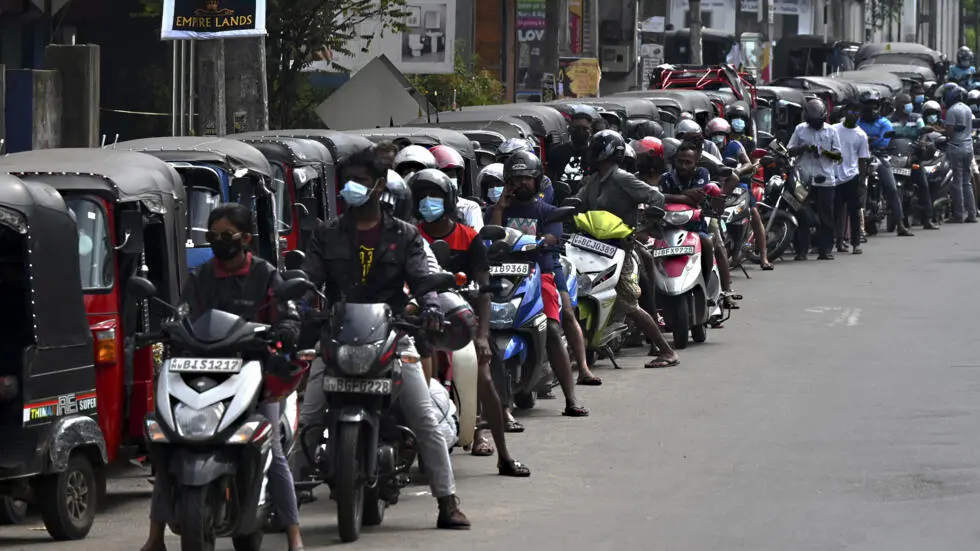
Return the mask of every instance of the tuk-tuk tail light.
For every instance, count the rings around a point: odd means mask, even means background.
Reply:
[[[146,437],[148,442],[155,443],[166,443],[169,441],[159,424],[155,419],[147,418],[145,422]]]
[[[115,364],[117,360],[116,331],[114,327],[109,329],[100,330],[94,332],[95,340],[95,355],[97,364]]]

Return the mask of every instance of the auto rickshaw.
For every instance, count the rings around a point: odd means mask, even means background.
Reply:
[[[726,63],[727,58],[736,42],[735,36],[727,32],[703,27],[701,31],[702,39],[702,62],[708,65],[716,65]],[[690,47],[690,29],[685,28],[667,31],[663,34],[664,54],[665,63],[678,64],[687,64],[692,62]],[[647,43],[655,43],[659,41],[654,33],[642,33],[642,42]]]
[[[876,71],[888,72],[895,75],[901,79],[903,83],[903,89],[907,92],[911,90],[913,84],[918,84],[922,86],[927,95],[931,95],[938,86],[938,81],[935,73],[928,67],[922,65],[910,64],[877,64],[872,60],[868,60],[858,70],[870,69]]]
[[[612,97],[636,97],[649,99],[659,107],[663,107],[673,114],[676,119],[671,126],[679,122],[681,112],[690,112],[702,127],[717,114],[716,108],[705,93],[695,90],[659,90],[646,90],[622,92],[613,95]],[[661,123],[670,122],[670,117],[665,117],[661,111]],[[675,115],[674,109],[678,110]],[[669,100],[665,102],[662,98]]]
[[[767,117],[771,122],[768,129],[759,121],[766,118],[766,114],[761,112],[767,107],[758,107],[756,116],[757,132],[765,132],[771,134],[782,143],[787,144],[797,124],[803,121],[802,112],[806,97],[801,89],[776,86],[759,86],[757,89],[758,99],[767,101],[770,112]]]
[[[772,78],[775,79],[793,76],[822,76],[825,62],[828,75],[840,71],[848,71],[854,69],[854,61],[848,54],[855,44],[850,42],[828,41],[821,35],[797,35],[780,38],[773,47]]]
[[[945,78],[949,65],[946,55],[919,43],[895,42],[885,43],[865,43],[860,47],[855,55],[855,65],[860,68],[870,65],[888,64],[897,65],[918,65],[928,68],[940,79]]]
[[[172,165],[182,177],[188,199],[188,224],[186,238],[186,251],[188,268],[193,269],[213,258],[211,249],[205,238],[208,216],[213,209],[223,202],[236,202],[249,207],[254,213],[256,232],[253,238],[256,254],[274,265],[280,265],[280,240],[282,203],[288,203],[286,186],[275,187],[269,163],[260,151],[245,143],[223,138],[182,136],[138,139],[115,144],[114,149],[147,153]]]
[[[292,250],[305,250],[307,242],[316,226],[317,219],[326,220],[336,207],[335,200],[338,192],[335,180],[324,177],[333,167],[333,160],[327,147],[318,141],[306,139],[265,137],[262,131],[225,136],[246,143],[263,153],[269,163],[276,190],[286,190],[276,199],[279,215],[280,238],[285,238],[279,252],[283,255]]]
[[[55,539],[76,539],[86,536],[99,503],[105,494],[107,466],[139,458],[144,448],[143,416],[153,410],[153,380],[157,361],[151,348],[135,349],[133,334],[156,329],[170,310],[126,294],[124,282],[138,274],[153,280],[167,302],[177,303],[186,273],[184,247],[186,235],[184,186],[175,169],[147,154],[97,149],[54,149],[23,152],[0,157],[0,174],[6,175],[0,189],[0,226],[12,227],[25,240],[30,279],[34,335],[19,364],[30,370],[22,375],[20,402],[21,418],[12,421],[9,410],[0,425],[0,494],[36,503],[50,532]],[[36,254],[43,238],[44,254]],[[4,301],[9,316],[11,302]]]
[[[906,90],[901,79],[895,74],[884,71],[869,68],[856,71],[846,71],[833,74],[832,78],[849,81],[857,85],[864,84],[871,85],[884,88],[883,97],[891,98]]]
[[[560,112],[567,120],[573,114],[574,110],[573,106],[577,104],[590,106],[605,120],[611,130],[620,131],[626,125],[627,119],[626,113],[622,106],[608,105],[602,105],[595,103],[576,102],[573,100],[564,99],[550,102],[546,104],[553,107]]]
[[[392,142],[418,145],[428,148],[438,145],[445,145],[457,151],[462,157],[465,164],[459,190],[462,196],[470,196],[474,188],[477,175],[479,171],[476,155],[470,138],[458,131],[449,129],[432,127],[413,127],[408,126],[383,128],[352,130],[345,132],[365,137],[376,143],[387,140]]]
[[[828,112],[832,111],[835,105],[850,102],[858,102],[860,94],[856,86],[850,82],[827,77],[810,76],[790,77],[776,80],[772,82],[772,86],[782,86],[799,89],[806,95],[810,95],[818,97],[826,103]]]
[[[462,133],[472,140],[479,143],[480,147],[475,151],[480,168],[489,164],[493,163],[498,148],[505,139],[513,138],[529,140],[535,144],[535,152],[539,154],[539,145],[529,124],[523,120],[513,117],[505,116],[494,120],[486,121],[456,121],[450,122],[444,121],[428,124],[418,124],[418,126],[426,128],[431,127],[451,129]]]

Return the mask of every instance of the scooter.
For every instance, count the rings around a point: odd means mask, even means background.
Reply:
[[[703,274],[701,264],[702,247],[699,232],[687,230],[688,225],[702,220],[702,210],[684,204],[668,203],[665,207],[666,213],[663,219],[661,235],[655,237],[652,253],[656,272],[657,304],[663,308],[668,327],[673,332],[675,348],[682,349],[687,348],[689,335],[696,342],[704,342],[707,337],[708,325],[720,324],[730,318],[730,310],[726,311],[723,305],[720,276],[716,262],[712,258],[712,268],[710,274]],[[717,196],[722,193],[716,184],[708,184],[709,196]]]

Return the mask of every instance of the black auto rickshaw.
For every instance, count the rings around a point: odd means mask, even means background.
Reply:
[[[570,119],[575,110],[574,105],[587,105],[595,110],[606,123],[610,129],[618,131],[627,124],[627,116],[625,110],[620,106],[609,106],[592,103],[579,102],[574,100],[563,99],[545,103],[561,112],[566,119]]]
[[[938,86],[938,81],[935,73],[928,67],[916,64],[873,64],[874,59],[866,62],[866,64],[861,66],[858,70],[863,70],[868,69],[881,72],[888,72],[900,78],[903,83],[903,89],[908,93],[915,84],[921,86],[927,95],[931,95]]]
[[[390,127],[382,128],[351,130],[345,132],[365,137],[376,143],[383,141],[391,141],[402,146],[412,144],[430,148],[437,145],[445,145],[457,151],[463,158],[465,165],[462,176],[460,193],[465,197],[471,195],[479,170],[476,155],[470,138],[458,131],[444,128],[428,127]]]
[[[116,143],[114,149],[146,153],[166,162],[175,168],[183,179],[188,199],[187,268],[193,269],[211,259],[213,255],[205,237],[208,216],[213,209],[223,202],[236,202],[249,207],[255,215],[256,231],[253,240],[256,254],[274,265],[280,265],[280,235],[281,227],[279,199],[287,194],[285,188],[277,190],[272,179],[272,169],[262,152],[247,144],[236,140],[210,137],[177,136],[140,139]]]
[[[479,142],[479,147],[474,146],[478,164],[480,168],[493,163],[499,146],[507,139],[513,138],[530,140],[536,144],[535,150],[538,151],[537,142],[532,129],[524,120],[513,117],[505,116],[494,120],[486,121],[473,120],[467,121],[441,121],[437,123],[418,124],[417,127],[431,127],[451,129],[462,133],[475,142]]]
[[[773,79],[795,76],[822,76],[825,62],[827,74],[839,71],[849,71],[854,69],[854,61],[847,53],[855,43],[836,41],[828,41],[821,35],[797,35],[785,36],[777,41],[773,49],[772,75]]]
[[[852,82],[827,77],[806,76],[802,77],[790,77],[772,81],[771,86],[782,86],[799,89],[806,95],[811,95],[821,98],[826,104],[829,113],[836,105],[859,101],[860,92]]]
[[[782,143],[786,145],[796,126],[803,121],[803,107],[807,98],[801,89],[777,86],[758,86],[757,92],[760,103],[756,111],[755,121],[757,132],[764,132],[772,135]],[[768,105],[761,105],[764,100]]]
[[[887,42],[883,43],[865,43],[860,47],[855,55],[855,65],[860,68],[870,65],[890,64],[895,65],[919,65],[931,69],[936,77],[943,79],[947,72],[949,64],[945,54],[921,44],[908,42]]]
[[[621,99],[640,99],[651,102],[657,110],[659,121],[664,130],[666,136],[673,136],[676,125],[680,119],[680,115],[683,110],[681,102],[675,98],[661,95],[651,95],[649,91],[632,91],[615,94],[610,98]]]
[[[279,236],[285,239],[280,248],[281,255],[293,250],[305,251],[308,240],[316,226],[317,220],[327,220],[335,210],[336,183],[325,175],[333,168],[333,159],[327,147],[318,141],[298,138],[265,137],[263,132],[253,132],[225,137],[247,143],[261,152],[269,162],[277,194],[277,204],[279,215]]]
[[[856,85],[861,93],[866,89],[873,89],[879,92],[882,98],[888,100],[890,106],[892,99],[900,93],[907,90],[903,84],[903,82],[897,75],[884,71],[870,70],[848,71],[842,72],[832,75],[833,78],[847,81]]]
[[[24,184],[9,178],[0,186],[0,198],[13,197],[21,206],[0,203],[0,225],[23,229],[30,279],[34,335],[21,365],[26,365],[21,396],[22,428],[38,427],[38,431],[10,430],[6,421],[0,424],[0,494],[37,503],[55,539],[84,538],[105,489],[106,465],[140,459],[145,443],[143,419],[153,409],[153,384],[158,359],[150,347],[135,349],[134,334],[157,329],[170,310],[128,294],[124,283],[137,274],[152,280],[168,303],[177,304],[186,270],[184,250],[186,235],[184,186],[176,170],[154,157],[138,153],[98,149],[55,149],[24,152],[0,157],[0,173],[14,175]],[[4,301],[9,316],[12,303]]]
[[[695,90],[646,90],[622,92],[611,95],[615,98],[622,97],[636,97],[648,99],[656,104],[658,108],[662,107],[673,115],[677,119],[673,122],[674,126],[680,119],[681,112],[686,112],[692,114],[699,124],[704,125],[717,114],[717,109],[705,93]],[[661,110],[661,123],[669,122],[670,117],[664,117]],[[672,112],[676,109],[680,110],[676,113]]]

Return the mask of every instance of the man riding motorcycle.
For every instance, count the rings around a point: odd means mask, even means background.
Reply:
[[[412,144],[401,149],[395,157],[393,167],[395,171],[407,181],[410,176],[416,172],[428,168],[437,168],[438,164],[434,155],[427,149],[421,146]]]
[[[517,138],[507,138],[498,148],[495,163],[504,164],[510,156],[519,151],[526,151],[533,154],[534,150],[528,141]],[[548,204],[555,205],[555,189],[551,179],[546,174],[542,179],[538,195],[538,199],[543,201]]]
[[[496,203],[499,199],[503,192],[504,187],[503,174],[504,164],[496,162],[483,167],[477,177],[477,184],[480,190],[481,198],[489,205]]]
[[[942,131],[947,137],[946,154],[953,170],[952,195],[952,216],[951,223],[977,223],[977,207],[972,184],[972,166],[974,159],[972,132],[973,114],[964,102],[966,94],[964,89],[954,84],[947,83],[939,90],[946,109],[946,115]]]
[[[578,195],[584,210],[608,211],[621,219],[627,226],[638,227],[639,205],[644,203],[662,207],[664,203],[664,196],[658,189],[643,182],[619,166],[625,155],[626,143],[616,131],[606,130],[593,135],[589,148],[589,163],[596,168],[596,173],[586,178]],[[654,317],[639,307],[640,288],[633,288],[632,275],[638,267],[634,265],[631,254],[633,247],[626,246],[627,253],[617,289],[619,300],[630,318],[655,347],[656,357],[645,367],[669,367],[679,364],[679,359],[664,337]],[[650,283],[654,282],[653,260],[651,256],[642,262],[646,272],[645,279]],[[645,249],[639,248],[638,254],[648,255]]]
[[[974,82],[974,77],[977,69],[973,66],[974,60],[974,53],[970,48],[964,45],[960,47],[957,53],[956,64],[948,69],[948,81],[955,83],[967,89],[973,88]]]
[[[900,93],[895,100],[896,108],[891,118],[894,133],[895,137],[907,139],[915,143],[924,144],[926,137],[920,135],[920,130],[926,126],[920,114],[914,112],[912,100],[908,94]],[[923,230],[939,230],[938,226],[933,223],[933,202],[926,172],[920,168],[912,170],[910,176],[917,189],[922,210],[921,216],[923,220]]]
[[[691,143],[699,148],[699,152],[705,152],[710,154],[722,161],[721,153],[718,147],[712,141],[705,139],[700,125],[692,119],[683,119],[677,126],[675,134],[677,138],[682,141]]]
[[[595,109],[586,105],[576,105],[572,113],[569,117],[569,130],[571,138],[571,143],[556,146],[549,154],[548,174],[553,181],[558,182],[564,181],[569,185],[573,193],[577,192],[582,180],[590,171],[586,157],[589,141],[593,133],[593,122],[601,117]]]
[[[309,245],[303,268],[313,283],[324,290],[330,302],[387,302],[397,313],[405,309],[407,299],[403,290],[406,282],[414,289],[429,272],[422,239],[417,228],[395,218],[380,206],[380,198],[385,186],[388,166],[377,158],[374,148],[355,153],[347,162],[346,173],[348,180],[340,193],[350,208],[344,214],[321,225],[316,229]],[[437,527],[448,529],[469,529],[470,522],[458,507],[452,468],[446,443],[439,431],[436,414],[420,363],[404,361],[418,354],[411,338],[405,337],[398,345],[398,355],[403,358],[399,403],[408,425],[416,435],[416,444],[428,477],[433,496],[437,498],[439,509]],[[325,366],[322,361],[315,361],[311,370],[299,422],[307,426],[319,422],[327,407],[323,386]],[[436,293],[418,297],[423,324],[430,330],[441,330],[443,315]]]
[[[894,222],[898,236],[911,236],[915,235],[905,225],[901,200],[898,195],[896,183],[891,165],[886,159],[881,158],[881,151],[888,147],[891,139],[884,137],[886,133],[893,131],[892,123],[888,119],[881,115],[881,98],[880,93],[874,90],[868,90],[861,93],[860,100],[862,108],[862,114],[859,125],[867,135],[872,154],[879,157],[879,161],[877,173],[882,192],[889,206],[891,220]]]
[[[438,169],[447,175],[456,190],[457,197],[455,214],[461,222],[477,231],[483,227],[483,217],[482,208],[474,201],[459,196],[460,186],[460,180],[463,176],[463,172],[465,165],[463,158],[455,149],[445,145],[436,145],[429,150],[436,159]]]

